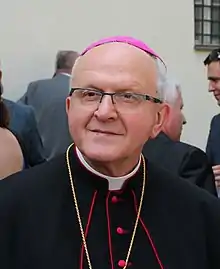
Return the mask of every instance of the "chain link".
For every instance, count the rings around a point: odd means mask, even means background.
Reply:
[[[73,198],[75,208],[82,239],[82,241],[86,256],[89,268],[90,269],[92,269],[92,266],[89,253],[88,251],[86,239],[85,234],[84,232],[81,218],[77,199],[75,188],[73,181],[73,177],[70,164],[69,154],[70,148],[75,144],[71,144],[68,148],[66,152],[66,160],[71,187]],[[140,200],[139,206],[135,223],[130,243],[125,262],[125,267],[124,265],[123,269],[126,269],[132,249],[136,233],[139,220],[143,201],[145,188],[146,180],[146,166],[144,158],[142,154],[141,157],[143,164],[143,182]]]

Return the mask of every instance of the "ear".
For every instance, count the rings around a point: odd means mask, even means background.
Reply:
[[[71,97],[70,96],[66,98],[66,113],[68,114],[70,109],[71,101]]]
[[[162,130],[164,124],[167,119],[170,112],[170,107],[165,103],[164,103],[160,105],[159,104],[157,113],[156,118],[156,123],[152,131],[152,133],[151,138],[155,138]]]

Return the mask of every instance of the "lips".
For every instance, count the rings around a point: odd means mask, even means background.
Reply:
[[[215,99],[218,100],[220,99],[220,94],[215,94],[217,95],[214,94]]]
[[[220,95],[220,91],[218,90],[214,90],[213,93],[215,97],[219,97]]]
[[[91,132],[103,134],[112,135],[118,135],[120,134],[110,131],[105,130],[93,129],[95,130],[90,130]]]

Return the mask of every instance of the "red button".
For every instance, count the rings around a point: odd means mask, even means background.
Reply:
[[[118,266],[121,267],[125,267],[126,263],[124,260],[119,260],[118,262]]]
[[[115,196],[113,196],[111,200],[113,204],[114,203],[117,203],[118,202],[118,198]]]
[[[116,230],[118,234],[124,234],[125,233],[123,229],[120,227],[119,226]]]

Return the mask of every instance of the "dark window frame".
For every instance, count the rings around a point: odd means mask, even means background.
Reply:
[[[220,46],[220,0],[194,0],[194,35],[195,49],[209,50],[210,49],[216,48]],[[213,18],[215,12],[219,13],[219,15],[217,19]]]

